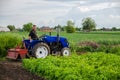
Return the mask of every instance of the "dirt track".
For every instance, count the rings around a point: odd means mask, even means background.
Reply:
[[[44,78],[39,77],[34,74],[30,73],[30,72],[22,68],[22,63],[18,61],[9,61],[5,60],[7,61],[0,61],[0,80],[44,80]]]

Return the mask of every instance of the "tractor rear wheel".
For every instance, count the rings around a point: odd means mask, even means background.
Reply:
[[[63,48],[61,52],[61,55],[64,56],[69,56],[70,54],[71,53],[69,48]]]
[[[34,56],[37,58],[43,58],[47,57],[50,53],[50,49],[48,45],[45,43],[39,43],[35,45],[33,49]]]

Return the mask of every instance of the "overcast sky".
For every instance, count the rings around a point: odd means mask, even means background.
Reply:
[[[0,26],[4,26],[5,27],[10,24],[13,25],[15,25],[17,27],[22,27],[24,23],[25,24],[29,22],[31,22],[34,24],[35,24],[40,27],[43,26],[48,26],[52,27],[59,24],[62,25],[66,25],[67,20],[71,20],[74,21],[76,26],[81,27],[81,23],[82,19],[88,17],[92,17],[95,21],[97,25],[97,28],[107,27],[109,28],[113,27],[117,27],[120,28],[120,0],[0,0]]]

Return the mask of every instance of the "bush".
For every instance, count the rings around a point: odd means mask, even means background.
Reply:
[[[48,56],[47,58],[43,59],[24,59],[23,62],[23,66],[26,70],[27,69],[32,72],[44,77],[49,80],[116,80],[120,79],[120,56],[119,56],[112,54],[96,53],[89,54],[91,53],[83,55],[80,56],[76,55],[73,55],[69,57],[64,57]]]
[[[5,57],[7,53],[7,51],[9,48],[13,48],[14,47],[21,41],[17,36],[7,33],[1,33],[0,36],[0,57]]]
[[[92,42],[87,41],[79,43],[76,47],[75,45],[76,48],[73,50],[76,52],[82,54],[80,53],[93,52],[102,52],[115,54],[120,55],[120,49],[119,40],[118,42],[110,41],[106,42],[108,41],[100,41],[96,43],[97,42]]]
[[[74,45],[74,42],[70,42],[70,46],[71,52],[76,52],[77,47],[75,43]]]
[[[89,46],[95,49],[99,47],[100,45],[99,44],[95,42],[86,41],[84,42],[79,43],[79,46]]]
[[[120,43],[120,41],[113,41],[104,40],[96,42],[99,44],[108,46],[108,45],[112,46],[110,45],[119,45]]]
[[[85,41],[86,42],[81,42],[77,45],[76,52],[79,54],[89,52],[96,52],[96,50],[101,46],[95,42]]]
[[[75,23],[73,21],[69,20],[67,22],[67,26],[65,26],[67,34],[68,33],[74,33],[75,31]]]
[[[94,49],[90,46],[86,46],[82,47],[77,47],[76,52],[94,52]]]
[[[32,25],[32,23],[28,23],[23,25],[23,29],[24,31],[28,31],[29,32],[32,28],[33,23]]]
[[[66,26],[66,32],[69,33],[74,33],[75,32],[75,28],[72,26]]]
[[[120,55],[120,46],[110,46],[108,47],[107,48],[106,53],[110,53],[118,55]]]
[[[13,25],[8,25],[7,27],[10,31],[14,31],[15,30],[15,26]]]

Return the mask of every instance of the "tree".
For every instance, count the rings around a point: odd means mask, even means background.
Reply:
[[[92,18],[88,17],[86,19],[85,17],[82,21],[82,29],[86,31],[90,31],[95,29],[96,28],[96,24],[94,20]]]
[[[64,31],[64,27],[62,27],[62,26],[58,24],[58,25],[54,27],[54,29],[59,28],[60,28],[61,31]]]
[[[116,27],[112,27],[112,31],[117,31],[117,28]]]
[[[75,31],[75,27],[74,29],[75,26],[73,22],[69,20],[68,22],[67,20],[66,32],[69,33],[74,33]]]
[[[77,27],[76,26],[76,31],[81,31],[81,28]]]
[[[28,23],[23,25],[23,29],[24,31],[28,31],[29,32],[32,28],[33,23],[32,25],[32,23]]]
[[[58,24],[58,25],[54,27],[54,29],[59,28],[61,29],[62,26]]]
[[[8,25],[7,28],[11,31],[15,30],[15,26],[13,25]]]
[[[22,32],[24,30],[20,28],[15,29],[20,32]]]

